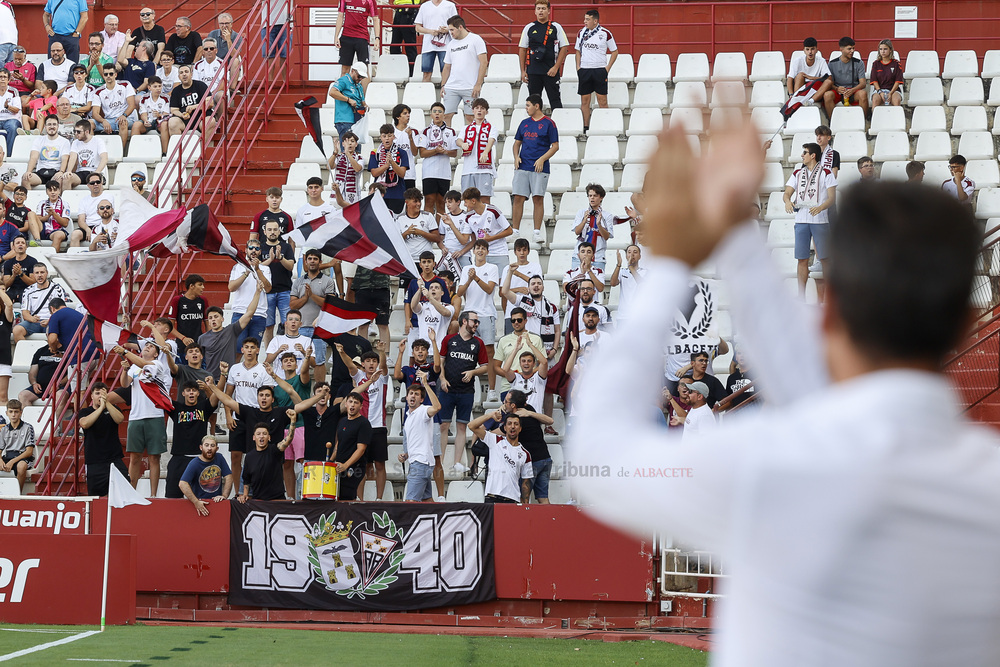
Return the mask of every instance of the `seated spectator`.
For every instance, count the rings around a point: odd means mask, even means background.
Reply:
[[[922,182],[925,174],[925,163],[914,160],[907,163],[905,169],[908,182]]]
[[[51,299],[59,299],[64,303],[72,300],[62,285],[51,281],[45,264],[39,262],[34,265],[32,273],[35,281],[23,291],[21,302],[22,306],[21,313],[22,321],[13,328],[13,335],[15,344],[33,334],[45,333],[52,314]]]
[[[84,430],[84,454],[86,469],[88,495],[99,496],[107,496],[111,465],[115,466],[123,476],[128,476],[128,470],[122,459],[122,448],[118,427],[125,418],[119,409],[107,401],[108,386],[102,382],[96,382],[91,391],[91,405],[82,409],[78,415],[80,427]]]
[[[93,105],[92,99],[95,88],[87,82],[87,68],[78,64],[71,67],[72,83],[63,90],[62,97],[69,100],[72,112],[84,119],[89,118]],[[91,130],[94,127],[91,122]]]
[[[159,61],[159,66],[156,71],[156,76],[160,78],[163,86],[162,94],[169,99],[171,93],[173,88],[179,81],[179,73],[175,66],[173,53],[165,50],[161,55]]]
[[[82,120],[78,122],[74,128],[74,140],[70,147],[69,162],[67,166],[67,177],[64,181],[68,189],[87,182],[93,174],[102,177],[107,168],[108,152],[103,138],[93,136],[91,121]]]
[[[115,61],[114,57],[103,52],[104,43],[104,39],[100,32],[94,32],[89,35],[88,40],[89,51],[87,55],[81,56],[79,64],[86,68],[87,76],[87,83],[93,86],[98,87],[103,85],[105,81],[103,74],[104,66],[109,64],[114,65]]]
[[[109,198],[99,200],[97,208],[100,222],[95,230],[89,245],[89,250],[103,250],[107,249],[113,245],[117,234],[118,220],[112,202]]]
[[[134,191],[145,199],[150,199],[151,193],[146,191],[147,179],[145,169],[145,167],[135,168],[130,176],[130,183],[133,190]]]
[[[29,386],[18,394],[18,399],[24,406],[30,406],[42,399],[47,391],[55,389],[52,382],[59,364],[63,356],[62,348],[57,341],[50,341],[44,346],[38,348],[33,355],[28,373],[28,382]]]
[[[5,211],[3,221],[0,225],[0,256],[3,260],[10,259],[13,255],[11,244],[14,238],[21,235],[20,227],[27,226],[27,221],[31,211],[24,203],[27,196],[27,189],[22,185],[17,185],[11,196],[7,196],[6,191],[0,191],[0,198],[4,199]]]
[[[589,206],[577,212],[574,229],[577,239],[577,251],[583,242],[590,242],[594,248],[593,266],[604,273],[606,266],[605,254],[608,239],[614,237],[615,216],[609,211],[605,211],[602,207],[602,202],[606,195],[605,189],[599,184],[591,183],[586,188]],[[579,268],[579,254],[572,259],[572,269]]]
[[[145,92],[148,87],[148,79],[156,74],[156,66],[152,59],[153,43],[148,41],[142,41],[133,50],[128,43],[123,44],[117,56],[117,61],[122,71],[122,80],[130,83],[136,92]],[[132,50],[133,54],[130,58],[126,55],[127,50]]]
[[[965,175],[967,161],[962,155],[956,154],[949,161],[949,169],[953,177],[943,182],[942,189],[956,197],[961,202],[971,206],[974,192],[976,188],[975,182],[970,178]]]
[[[206,38],[203,42],[203,57],[194,64],[193,75],[195,79],[204,83],[209,87],[209,91],[213,93],[218,90],[223,81],[223,76],[216,80],[216,76],[222,66],[223,61],[218,55],[218,46],[216,40],[212,38]]]
[[[202,39],[199,33],[192,30],[192,23],[189,17],[181,16],[175,20],[175,33],[168,38],[166,44],[166,50],[171,51],[178,65],[192,65],[202,58]]]
[[[74,140],[74,131],[76,123],[83,119],[73,111],[71,101],[64,96],[59,98],[56,107],[56,116],[59,122],[59,135],[71,142]]]
[[[170,99],[171,117],[168,125],[170,136],[183,134],[186,125],[199,133],[203,128],[201,121],[201,113],[197,110],[204,98],[208,96],[208,86],[202,82],[194,80],[192,66],[185,64],[178,67],[179,83],[171,89]],[[214,131],[216,122],[213,116],[208,115],[204,127],[209,135]],[[206,106],[211,109],[212,101],[210,96]]]
[[[862,181],[873,181],[877,180],[875,172],[875,164],[872,158],[867,156],[863,156],[857,160],[857,167]]]
[[[113,63],[104,66],[104,85],[95,90],[92,100],[94,105],[92,111],[95,123],[95,132],[109,135],[117,132],[121,138],[123,146],[126,146],[132,124],[137,120],[135,91],[129,82],[117,82],[117,72]]]
[[[33,134],[40,134],[39,130],[47,117],[56,113],[56,106],[58,99],[54,94],[56,85],[54,81],[38,81],[38,89],[34,90],[28,97],[26,113],[22,117],[22,130],[18,133]]]
[[[118,29],[119,25],[119,18],[114,14],[107,14],[104,20],[104,29],[100,33],[104,41],[103,52],[107,55],[113,58],[117,58],[118,54],[121,49],[128,41],[131,35],[122,32]]]
[[[230,51],[238,49],[242,44],[242,37],[233,28],[233,16],[229,13],[224,12],[218,16],[217,21],[219,27],[209,32],[205,41],[209,39],[215,40],[218,48],[217,57],[222,60],[226,58]],[[230,61],[235,63],[237,59],[234,53],[234,58]]]
[[[232,471],[224,457],[218,453],[218,442],[214,436],[206,435],[201,440],[199,455],[189,459],[185,470],[179,482],[179,488],[184,497],[192,503],[200,516],[209,516],[207,500],[217,503],[226,499],[232,491],[233,483]]]
[[[13,59],[4,66],[8,72],[10,85],[19,95],[23,106],[27,106],[27,98],[34,89],[37,76],[36,66],[28,60],[26,50],[21,46],[16,46],[13,51]]]
[[[864,64],[859,58],[855,58],[855,41],[849,37],[843,37],[839,40],[840,56],[831,60],[828,65],[833,83],[832,89],[825,91],[823,99],[827,117],[832,118],[833,110],[836,104],[843,102],[848,105],[853,104],[860,105],[867,119],[869,115],[868,104],[868,97],[866,93],[867,83],[865,76]]]
[[[2,462],[0,470],[15,473],[21,494],[23,494],[28,470],[34,461],[35,432],[33,426],[21,420],[22,405],[17,399],[7,401],[6,405],[7,413],[7,423],[0,427],[0,452],[2,452]]]
[[[786,81],[787,94],[790,96],[807,82],[831,75],[826,61],[819,52],[817,40],[811,36],[803,40],[803,49],[792,54]],[[819,89],[805,104],[809,105],[821,101],[826,90],[832,87],[832,82],[824,82],[824,87]]]
[[[61,42],[56,41],[49,44],[49,51],[50,57],[38,66],[36,74],[36,86],[38,80],[50,79],[57,83],[56,96],[61,95],[64,89],[73,82],[71,70],[77,64],[66,57],[66,50]]]
[[[2,284],[11,300],[20,303],[22,299],[22,295],[26,288],[35,283],[33,268],[39,261],[27,254],[27,240],[22,236],[17,236],[12,242],[13,257],[2,262]]]
[[[46,184],[52,180],[62,182],[67,171],[70,155],[70,142],[59,135],[59,120],[54,114],[47,117],[44,123],[44,133],[34,139],[27,166],[26,172],[22,178],[22,184],[28,188]],[[28,233],[28,219],[21,229],[22,233]],[[33,238],[38,239],[38,230],[31,230]]]
[[[5,131],[6,143],[5,155],[10,155],[13,151],[17,130],[21,128],[22,107],[20,96],[14,88],[9,85],[11,73],[8,69],[0,69],[0,106],[0,130]]]
[[[596,303],[600,303],[604,288],[604,271],[593,263],[594,251],[594,245],[588,241],[580,241],[577,246],[577,254],[575,266],[565,272],[563,279],[563,289],[570,295],[570,286],[584,279],[591,280],[596,291],[594,295]]]
[[[879,56],[872,64],[870,80],[873,89],[871,99],[871,108],[882,105],[901,106],[904,79],[902,66],[894,57],[894,52],[891,40],[885,39],[879,42],[878,51]]]
[[[141,41],[151,41],[154,45],[154,54],[152,58],[155,63],[162,65],[162,57],[166,44],[166,36],[164,28],[156,23],[156,12],[152,8],[144,7],[139,10],[141,25],[137,28],[126,33],[131,45],[135,48]]]
[[[794,170],[785,187],[784,198],[786,213],[795,213],[795,248],[794,255],[797,261],[797,275],[800,294],[804,295],[809,272],[810,241],[815,245],[817,258],[822,263],[824,275],[827,267],[829,232],[829,208],[835,203],[837,179],[832,171],[823,167],[819,162],[822,153],[819,145],[814,143],[803,144],[802,164]]]

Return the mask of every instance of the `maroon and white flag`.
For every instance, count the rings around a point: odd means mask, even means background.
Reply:
[[[236,246],[229,232],[219,221],[206,204],[200,204],[186,213],[174,232],[166,236],[159,245],[151,249],[150,254],[155,257],[161,258],[195,249],[214,254],[230,256],[239,263],[248,265],[245,256]]]
[[[818,79],[808,81],[802,86],[794,92],[787,102],[781,107],[780,112],[786,122],[802,105],[806,103],[807,99],[816,94],[819,89],[828,77],[828,74]]]
[[[105,352],[111,352],[115,346],[124,346],[129,343],[137,344],[138,340],[137,335],[128,330],[106,321],[101,320],[90,314],[87,321],[88,329],[94,341],[103,348]]]
[[[121,262],[129,252],[126,244],[121,248],[75,254],[50,254],[49,259],[89,313],[99,319],[114,322],[118,321],[118,314],[122,299],[122,289]]]
[[[350,331],[361,325],[366,324],[375,319],[377,313],[366,310],[362,307],[330,294],[326,299],[315,325],[314,336],[326,340],[333,338],[339,335]]]

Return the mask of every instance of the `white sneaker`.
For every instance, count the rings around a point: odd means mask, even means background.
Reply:
[[[809,267],[809,272],[822,272],[822,266],[821,261],[817,260]]]
[[[537,243],[541,244],[544,243],[544,237],[543,233],[541,229],[535,229],[533,233],[533,240]]]
[[[435,500],[435,502],[437,502],[441,503],[446,502],[446,500],[445,496],[437,496]]]
[[[808,97],[804,100],[803,105],[808,106],[813,106],[815,103],[814,99],[810,96],[811,97]]]
[[[455,463],[452,468],[453,471],[458,474],[463,474],[469,470],[468,467],[460,463]]]
[[[498,402],[499,400],[498,394],[496,390],[489,390],[487,396],[487,402]]]

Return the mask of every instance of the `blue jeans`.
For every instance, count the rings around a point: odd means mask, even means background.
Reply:
[[[308,327],[302,326],[299,330],[300,334],[310,338],[313,349],[313,355],[317,365],[323,365],[326,361],[327,342],[322,339],[313,338],[314,331],[314,327]]]
[[[433,465],[429,466],[420,462],[414,461],[409,463],[409,469],[407,473],[407,479],[405,495],[405,501],[422,501],[433,497]]]
[[[533,482],[533,488],[536,500],[548,499],[549,493],[549,483],[552,465],[552,458],[532,462],[534,475]]]
[[[4,66],[5,64],[13,59],[13,50],[16,45],[8,42],[0,44],[0,67]]]
[[[261,316],[253,316],[249,324],[238,336],[238,345],[240,348],[248,337],[256,338],[259,343],[266,327],[266,318]],[[233,313],[231,322],[235,323],[242,317],[243,313]]]
[[[336,122],[334,124],[338,134],[338,138],[341,144],[341,149],[343,149],[343,138],[346,133],[351,131],[354,124],[353,122]],[[365,138],[363,137],[358,137],[359,145]]]
[[[438,67],[439,71],[443,70],[446,51],[429,51],[422,54],[421,67],[421,71],[425,73],[433,72],[435,59],[438,61]]]
[[[283,292],[268,293],[267,296],[266,327],[271,327],[278,323],[284,323],[290,308],[290,291],[281,291]],[[278,317],[276,320],[276,313]]]
[[[11,155],[17,134],[17,129],[21,127],[21,122],[17,119],[7,119],[9,120],[0,121],[0,129],[3,129],[6,133],[6,155],[8,160],[11,159]]]
[[[291,26],[286,27],[286,23],[280,23],[267,28],[261,28],[262,46],[262,57],[272,59],[277,56],[281,58],[287,58],[288,48],[291,43]]]

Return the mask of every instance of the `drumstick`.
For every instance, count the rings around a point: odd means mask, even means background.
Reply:
[[[328,441],[326,445],[327,452],[326,461],[330,461],[331,456],[332,452],[332,447],[333,447],[332,443]]]

